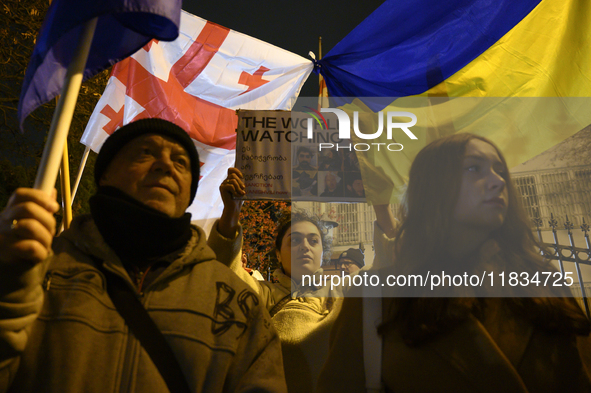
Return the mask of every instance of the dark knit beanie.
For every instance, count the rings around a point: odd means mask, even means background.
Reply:
[[[173,123],[166,120],[155,118],[148,118],[138,120],[123,126],[106,139],[100,150],[95,162],[95,182],[98,186],[101,178],[110,163],[117,153],[129,142],[137,137],[148,134],[155,134],[168,137],[173,139],[185,149],[189,155],[192,175],[190,204],[192,203],[196,194],[200,173],[200,165],[198,153],[194,143],[185,130]]]
[[[349,249],[345,251],[340,255],[339,260],[339,261],[342,259],[346,259],[345,258],[350,260],[354,263],[361,269],[364,265],[364,256],[362,252],[358,249],[353,248],[349,248]]]

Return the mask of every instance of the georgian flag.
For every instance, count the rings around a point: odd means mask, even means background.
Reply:
[[[202,176],[194,203],[188,209],[196,223],[208,230],[215,219],[221,215],[222,203],[218,188],[235,159],[237,117],[235,109],[277,109],[290,110],[304,82],[314,67],[311,61],[272,45],[207,21],[183,11],[181,15],[180,34],[176,41],[168,42],[153,40],[133,55],[115,65],[106,88],[93,113],[80,141],[97,153],[106,138],[121,126],[137,119],[157,117],[171,121],[186,129],[194,141],[200,156]]]

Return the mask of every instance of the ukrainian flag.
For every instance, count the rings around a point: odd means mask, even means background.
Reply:
[[[404,135],[395,139],[405,147],[395,158],[387,152],[371,150],[357,155],[364,164],[363,172],[368,200],[374,203],[396,202],[414,156],[427,143],[446,134],[457,132],[471,132],[488,137],[500,147],[512,167],[548,149],[591,123],[591,20],[591,3],[587,0],[480,0],[447,2],[439,0],[388,0],[318,62],[318,71],[324,76],[331,97],[358,97],[342,107],[346,110],[365,112],[361,126],[369,132],[377,130],[376,116],[367,113],[408,110],[415,113],[419,120],[413,129],[418,137],[417,141],[404,140]],[[362,97],[393,97],[388,103]]]

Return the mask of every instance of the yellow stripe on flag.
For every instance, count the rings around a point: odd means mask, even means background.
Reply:
[[[385,130],[375,143],[401,143],[405,148],[400,152],[391,152],[385,149],[371,149],[365,152],[358,151],[368,202],[375,204],[397,203],[403,190],[411,163],[420,149],[433,140],[453,132],[470,132],[490,138],[504,153],[510,168],[530,159],[591,124],[591,80],[591,2],[584,0],[567,0],[562,2],[543,0],[533,11],[497,42],[469,64],[443,82],[417,97],[400,98],[384,109],[384,115],[389,111],[409,111],[417,115],[418,121],[411,129],[419,139],[411,140],[401,132],[394,132],[394,140],[387,140]],[[368,134],[377,131],[377,116],[358,100],[342,108],[349,112],[360,111],[360,130]],[[355,143],[368,143],[352,135]]]

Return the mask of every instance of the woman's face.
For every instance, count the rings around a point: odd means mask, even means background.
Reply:
[[[317,227],[312,223],[308,221],[301,221],[293,224],[286,232],[282,240],[280,253],[278,251],[278,257],[284,269],[285,273],[299,283],[302,275],[310,275],[320,268],[323,252],[321,235]]]
[[[487,235],[502,225],[505,219],[508,207],[508,193],[505,180],[507,170],[494,147],[488,143],[477,139],[473,139],[467,144],[465,154],[462,164],[461,186],[454,212],[454,223],[457,228],[473,231],[482,231]]]

